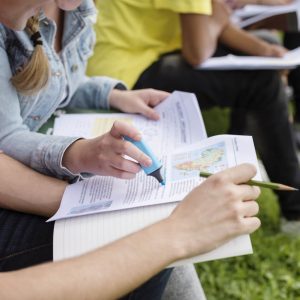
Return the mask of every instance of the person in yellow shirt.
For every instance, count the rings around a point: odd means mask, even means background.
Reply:
[[[300,170],[296,153],[295,142],[288,119],[288,109],[281,79],[277,71],[266,70],[238,71],[212,71],[196,70],[194,67],[213,55],[220,55],[233,52],[264,56],[281,56],[286,50],[280,46],[270,44],[234,26],[230,21],[230,10],[222,0],[133,0],[97,0],[96,5],[99,10],[99,16],[95,27],[97,35],[96,46],[88,67],[88,74],[106,75],[121,79],[132,89],[151,87],[167,91],[180,90],[195,93],[202,109],[216,105],[232,108],[230,133],[243,134],[245,130],[244,116],[253,118],[250,134],[253,133],[261,157],[271,180],[294,186],[300,187]],[[290,224],[300,219],[300,192],[289,194],[279,194],[282,215]]]

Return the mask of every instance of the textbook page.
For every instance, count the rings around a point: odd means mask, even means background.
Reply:
[[[133,208],[134,207],[154,205],[164,203],[181,201],[195,186],[197,186],[203,179],[198,176],[200,171],[215,173],[244,162],[248,162],[253,164],[258,168],[257,160],[252,138],[248,136],[221,135],[208,138],[199,143],[194,144],[181,148],[166,156],[163,164],[165,168],[162,173],[166,183],[164,186],[160,185],[156,179],[151,176],[148,176],[142,171],[138,173],[135,179],[125,180],[107,176],[97,176],[69,186],[66,189],[59,210],[49,221],[103,212]]]
[[[55,222],[54,235],[54,260],[58,260],[76,256],[105,245],[156,222],[168,216],[176,206],[178,202],[172,202],[148,206],[135,207],[127,209],[112,211],[105,211],[101,213],[86,215],[79,217],[63,219]],[[198,178],[199,170],[208,171],[214,173],[225,168],[246,162],[254,164],[257,168],[258,172],[255,179],[261,180],[261,176],[259,170],[252,138],[247,136],[238,136],[222,135],[209,138],[209,142],[204,142],[197,145],[193,145],[186,147],[171,154],[170,176],[169,181],[177,183],[177,189],[185,186],[187,182],[194,180],[195,184],[199,183],[200,179]],[[205,261],[252,253],[252,247],[249,235],[243,235],[232,240],[220,247],[214,250],[187,260],[180,261],[173,265]],[[78,198],[78,191],[71,193],[66,193],[63,198],[63,203],[74,200],[72,198]],[[75,191],[79,182],[69,187]]]
[[[225,56],[217,57],[213,57],[208,59],[203,63],[195,68],[206,70],[249,70],[256,69],[254,70],[265,69],[289,69],[297,67],[297,65],[300,65],[300,47],[286,53],[282,58],[269,57],[253,56],[239,56],[230,54]]]
[[[140,130],[148,145],[153,149],[155,149],[155,153],[159,158],[170,150],[186,145],[198,142],[207,137],[204,124],[197,100],[195,94],[175,91],[168,98],[154,108],[160,116],[160,120],[156,121],[150,120],[140,115],[123,113],[107,114],[65,114],[55,119],[53,134],[63,136],[79,136],[87,138],[92,138],[103,134],[109,131],[116,120],[121,120],[130,123]]]

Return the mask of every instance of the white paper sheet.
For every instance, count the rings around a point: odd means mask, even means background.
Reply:
[[[289,69],[294,68],[298,65],[300,65],[300,47],[286,53],[284,57],[280,58],[269,57],[249,56],[238,56],[229,54],[225,56],[219,57],[213,57],[208,59],[202,64],[197,67],[197,69],[206,70],[247,70],[272,69]]]
[[[172,212],[176,205],[174,202],[167,204],[135,208],[128,210],[124,210],[84,216],[78,218],[64,219],[55,222],[54,235],[53,257],[55,261],[77,256],[105,245],[143,228],[165,218]],[[249,235],[244,235],[234,239],[220,247],[210,252],[188,259],[176,262],[174,265],[179,265],[219,259],[227,257],[250,254],[253,252],[251,242]]]
[[[291,13],[295,12],[297,16],[298,22],[298,26],[300,26],[300,0],[296,0],[290,4],[282,5],[261,5],[249,4],[240,9],[235,10],[233,14],[233,21],[242,28],[249,26],[267,18],[278,15],[284,14]]]
[[[150,120],[140,115],[119,113],[120,114],[70,114],[62,115],[58,118],[55,121],[53,134],[64,136],[81,136],[87,138],[92,138],[109,131],[115,120],[123,120],[132,124],[140,130],[147,143],[155,152],[158,157],[162,157],[163,153],[167,153],[171,149],[197,142],[207,137],[204,124],[197,100],[194,94],[181,92],[174,92],[164,101],[154,109],[160,114],[160,120],[156,121]]]

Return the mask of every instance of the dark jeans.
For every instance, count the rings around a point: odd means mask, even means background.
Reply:
[[[297,67],[297,68],[293,70],[290,72],[288,77],[289,83],[293,88],[294,92],[295,107],[296,109],[295,114],[295,118],[297,122],[300,122],[300,67]],[[300,32],[286,32],[284,36],[284,46],[287,48],[291,50],[296,48],[300,46]]]
[[[53,260],[53,231],[54,223],[45,223],[46,219],[41,217],[28,214],[25,214],[3,209],[0,209],[0,272],[16,270],[28,267]],[[173,269],[166,269],[154,277],[137,289],[122,299],[134,300],[141,299],[145,300],[149,299],[160,299]]]
[[[53,227],[54,223],[45,223],[46,219],[38,216],[20,213],[4,209],[0,209],[0,272],[6,271],[15,270],[27,267],[49,261],[52,261],[53,257]]]
[[[184,61],[180,53],[171,53],[163,56],[143,72],[133,88],[155,88],[171,92],[177,90],[196,93],[201,110],[214,106],[227,107],[232,108],[231,121],[231,133],[240,134],[245,133],[245,115],[251,117],[251,133],[254,137],[254,141],[271,181],[279,182],[300,188],[300,172],[294,139],[288,119],[287,102],[279,74],[275,71],[203,71],[195,70]],[[287,219],[300,219],[300,192],[286,193],[280,192],[280,200],[281,212]]]

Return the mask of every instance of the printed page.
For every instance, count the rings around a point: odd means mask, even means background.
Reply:
[[[166,185],[162,186],[152,177],[141,171],[134,180],[124,180],[111,177],[99,176],[68,186],[64,194],[59,210],[49,221],[96,213],[125,209],[142,206],[146,206],[179,201],[189,192],[203,180],[199,175],[200,171],[215,173],[244,162],[248,162],[253,164],[258,168],[255,150],[252,137],[246,136],[221,135],[206,139],[199,143],[188,146],[175,151],[171,154],[166,156],[165,169],[164,174]]]
[[[225,56],[219,57],[213,57],[208,59],[202,64],[197,67],[197,69],[233,70],[244,69],[287,69],[294,68],[298,65],[300,65],[300,48],[297,48],[286,53],[284,57],[280,58],[270,57],[248,56],[238,56],[230,54]]]
[[[167,99],[154,108],[160,114],[160,120],[156,121],[150,120],[142,116],[134,114],[69,114],[63,115],[55,120],[54,129],[54,135],[69,136],[79,136],[87,138],[93,138],[109,131],[116,120],[121,120],[130,123],[140,130],[144,138],[149,146],[156,151],[156,155],[160,157],[172,149],[198,142],[207,137],[204,124],[197,100],[194,94],[182,92],[173,92]]]

